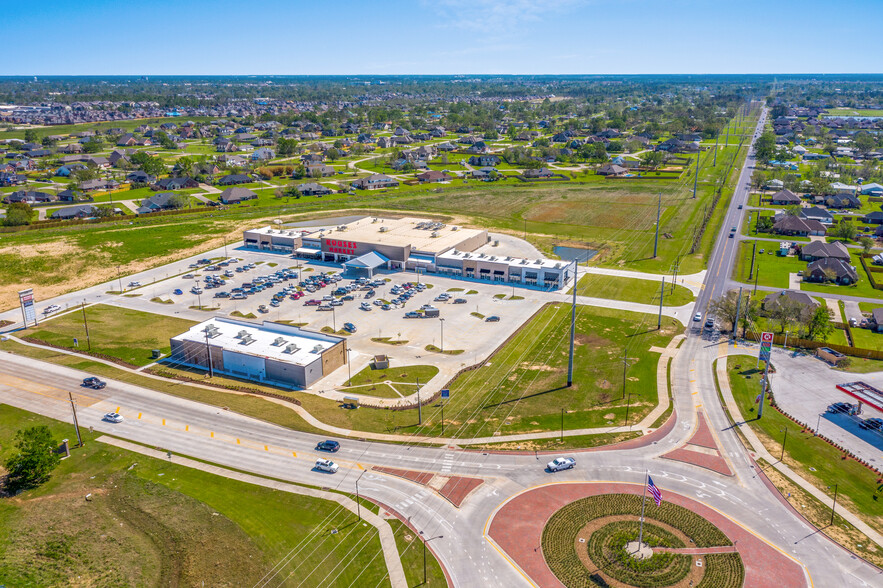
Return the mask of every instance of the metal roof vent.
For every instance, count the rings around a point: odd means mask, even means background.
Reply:
[[[293,343],[288,345],[287,345],[284,351],[283,352],[287,354],[293,354],[299,351],[299,347],[295,344]]]
[[[244,330],[240,330],[237,334],[235,338],[242,339],[243,339],[249,336],[248,331]]]

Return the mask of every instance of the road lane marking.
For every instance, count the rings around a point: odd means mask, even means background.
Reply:
[[[210,437],[213,438],[214,438],[215,435],[214,432],[210,432]]]
[[[162,421],[162,426],[166,426],[166,419],[163,418]]]
[[[185,425],[185,432],[189,432],[189,425]]]
[[[139,412],[137,418],[138,419],[140,420],[142,418],[142,414],[143,413]]]
[[[269,449],[267,445],[264,445],[264,449],[265,451],[269,451]]]
[[[121,407],[117,407],[115,411],[113,412],[116,412],[118,415],[121,409]]]

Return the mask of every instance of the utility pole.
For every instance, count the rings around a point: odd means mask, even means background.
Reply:
[[[741,306],[742,292],[742,288],[740,286],[737,300],[736,315],[732,334],[734,340],[737,336],[737,331],[739,322]]]
[[[348,371],[348,380],[347,385],[351,387],[351,372],[350,349],[346,343],[344,344],[347,345],[346,350],[346,355]]]
[[[367,470],[363,470],[355,482],[356,494],[357,512],[358,520],[361,521],[360,507],[359,488],[359,481],[361,477]]]
[[[119,291],[121,295],[123,291],[123,290],[121,282],[121,274],[120,265],[117,265],[118,273],[118,277]]]
[[[716,167],[716,163],[718,148],[719,137],[719,133],[716,133],[716,140],[714,150],[713,167]]]
[[[442,399],[441,404],[441,435],[444,436],[444,427],[445,423],[444,414],[444,402]]]
[[[756,294],[757,290],[757,285],[759,273],[759,265],[755,270],[755,280],[753,292],[754,293]]]
[[[444,328],[443,330],[445,318],[440,318],[440,349],[443,354],[444,350],[444,342],[443,338],[444,330]]]
[[[833,501],[832,505],[831,518],[830,525],[833,525],[835,512],[837,495],[838,489],[838,484],[835,483],[835,489]]]
[[[663,275],[662,280],[659,310],[657,330],[661,330],[661,321],[665,288],[665,279]]]
[[[211,350],[209,342],[209,328],[207,325],[204,330],[207,359],[208,374],[211,379],[213,376],[213,366],[211,354]]]
[[[418,425],[422,425],[422,407],[420,399],[420,393],[419,376],[416,380],[417,393],[418,415]]]
[[[661,191],[658,196],[657,216],[655,237],[654,242],[654,252],[653,256],[654,260],[657,256],[658,250],[658,241],[660,225],[661,207]]]
[[[82,448],[83,444],[77,418],[76,407],[75,402],[72,396],[72,393],[69,392],[69,398],[72,410],[74,424],[78,441],[78,446]]]
[[[784,436],[781,454],[779,462],[783,462],[786,443],[787,441],[787,437],[788,431],[787,427],[786,427],[781,430],[784,432]]]
[[[85,300],[84,300],[81,307],[83,316],[84,326],[87,342],[87,351],[91,353],[91,345],[88,327],[85,310]]]
[[[572,304],[571,321],[570,338],[569,357],[567,379],[567,385],[568,387],[572,386],[573,380],[574,358],[575,332],[576,310],[576,299],[578,283],[578,262],[574,259],[574,280]]]
[[[226,260],[228,257],[227,250],[227,246],[226,237],[224,237],[224,255]]]
[[[697,154],[695,175],[694,178],[694,183],[693,194],[692,198],[695,199],[696,197],[698,182],[699,167],[701,154],[701,149]]]
[[[627,348],[624,348],[623,353],[623,368],[622,391],[622,397],[624,400],[625,396],[626,377],[627,373]]]
[[[561,441],[563,444],[564,438],[564,413],[565,409],[563,407],[561,410]]]

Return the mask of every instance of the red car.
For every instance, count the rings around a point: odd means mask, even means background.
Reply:
[[[318,306],[322,304],[322,301],[316,299],[312,299],[307,301],[303,304],[306,306]]]

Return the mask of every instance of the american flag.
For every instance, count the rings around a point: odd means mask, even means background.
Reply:
[[[656,487],[651,478],[650,479],[648,475],[648,491],[650,492],[654,499],[656,506],[660,506],[662,501],[661,491]]]

